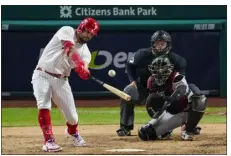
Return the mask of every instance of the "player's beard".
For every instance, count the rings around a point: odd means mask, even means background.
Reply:
[[[89,38],[87,37],[79,37],[80,42],[83,44],[88,42],[89,40]]]
[[[77,39],[79,43],[83,44],[88,42],[90,39],[88,37],[81,35],[81,33],[76,32]]]

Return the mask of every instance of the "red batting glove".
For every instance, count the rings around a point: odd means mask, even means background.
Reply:
[[[75,72],[80,73],[82,73],[84,70],[84,63],[80,61],[80,62],[77,63],[75,70]]]
[[[79,73],[79,77],[84,80],[88,80],[90,78],[90,74],[91,75],[89,70],[87,69],[86,68],[83,72]]]
[[[75,72],[77,72],[80,78],[84,80],[86,80],[90,78],[90,71],[89,70],[84,68],[84,63],[83,62],[79,62],[75,69]]]

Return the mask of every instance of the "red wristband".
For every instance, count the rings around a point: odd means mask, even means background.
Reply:
[[[81,58],[77,52],[76,52],[74,53],[73,53],[72,57],[71,57],[74,62],[76,66],[80,63],[84,63],[83,62]]]
[[[70,49],[74,44],[70,41],[64,41],[64,52],[67,54],[68,58],[70,53]]]
[[[69,57],[70,52],[70,48],[75,45],[70,41],[64,41],[64,51],[67,55]],[[71,58],[75,64],[77,66],[79,62],[83,62],[81,58],[77,52],[73,53],[73,54]]]

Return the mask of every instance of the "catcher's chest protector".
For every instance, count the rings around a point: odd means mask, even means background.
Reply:
[[[153,77],[149,77],[151,78],[148,83],[148,86],[150,93],[162,93],[160,92],[164,93],[165,96],[170,96],[173,92],[173,81],[177,73],[178,72],[173,72],[170,76],[168,80],[165,82],[166,83],[160,86],[156,84],[154,79]]]

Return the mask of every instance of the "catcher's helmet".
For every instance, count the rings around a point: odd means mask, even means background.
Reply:
[[[159,85],[163,85],[165,82],[169,77],[172,73],[174,68],[174,66],[166,56],[160,56],[158,57],[152,61],[151,65],[148,65],[148,68],[152,75],[154,79],[156,84]]]
[[[151,44],[152,50],[153,52],[158,54],[161,55],[166,54],[171,50],[172,46],[172,40],[170,34],[168,32],[161,30],[159,30],[155,32],[151,37]],[[157,41],[163,41],[167,43],[167,45],[164,49],[160,50],[156,49],[155,45],[153,44]]]
[[[79,25],[77,29],[78,32],[83,32],[84,30],[85,29],[89,31],[95,35],[97,35],[97,34],[99,30],[99,25],[98,23],[95,19],[88,17],[84,19]]]

